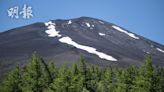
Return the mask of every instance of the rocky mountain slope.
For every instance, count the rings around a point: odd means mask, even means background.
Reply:
[[[112,65],[126,66],[129,65],[139,65],[143,63],[143,59],[145,54],[150,54],[153,59],[153,64],[158,65],[164,65],[164,46],[143,37],[133,33],[117,25],[101,20],[93,18],[87,17],[81,17],[79,18],[64,20],[60,19],[56,20],[52,20],[44,23],[41,22],[13,29],[0,33],[0,71],[1,73],[7,70],[9,70],[17,64],[23,65],[27,63],[30,58],[31,54],[35,51],[41,55],[44,59],[55,62],[56,65],[64,65],[62,64],[70,65],[78,61],[81,54],[87,59],[87,63],[97,65],[101,67]]]

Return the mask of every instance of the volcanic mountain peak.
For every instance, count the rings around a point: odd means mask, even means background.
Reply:
[[[73,19],[66,20],[58,19],[43,23],[43,22],[36,23],[29,25],[13,29],[0,33],[0,73],[1,73],[0,78],[8,71],[18,64],[23,65],[27,64],[33,52],[35,51],[41,55],[44,59],[52,61],[58,66],[66,65],[70,66],[75,63],[78,63],[78,58],[79,60],[81,54],[84,56],[87,62],[87,65],[97,65],[103,68],[104,67],[116,65],[123,67],[130,65],[136,65],[138,66],[142,64],[145,54],[151,55],[153,60],[153,64],[158,65],[164,66],[164,46],[143,37],[129,31],[117,25],[98,19],[87,17],[82,17]]]
[[[83,54],[89,64],[95,64],[104,67],[111,65],[116,64],[120,66],[133,65],[139,65],[144,62],[142,62],[145,54],[150,54],[153,59],[153,63],[157,65],[164,65],[164,46],[143,37],[129,31],[117,25],[98,19],[87,17],[82,17],[78,18],[65,20],[59,19],[43,23],[36,23],[26,26],[18,28],[13,29],[5,32],[0,33],[0,60],[9,62],[0,62],[3,69],[7,66],[14,66],[16,63],[25,64],[35,50],[37,52],[44,58],[53,61],[55,60],[55,63],[60,66],[66,63],[66,64],[70,65],[77,61],[78,61],[80,55]],[[117,61],[115,62],[109,62],[111,61]]]

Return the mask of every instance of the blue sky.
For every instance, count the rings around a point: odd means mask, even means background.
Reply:
[[[92,17],[102,19],[112,23],[116,24],[129,30],[130,31],[145,37],[162,44],[164,45],[164,0],[0,0],[0,32],[11,29],[17,27],[29,24],[36,22],[42,22],[55,19],[66,19],[75,18],[79,17],[84,16]],[[31,18],[26,20],[22,18],[17,19],[13,19],[8,16],[7,11],[10,7],[18,6],[20,10],[21,9],[22,9],[24,4],[28,4],[27,5],[32,7],[33,13],[34,16]]]

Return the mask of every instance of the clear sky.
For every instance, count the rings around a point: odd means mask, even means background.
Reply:
[[[0,32],[1,32],[17,27],[29,24],[36,22],[44,22],[50,20],[59,19],[66,19],[75,18],[79,17],[84,16],[92,17],[102,19],[112,23],[116,24],[129,30],[130,31],[145,37],[162,44],[164,45],[164,0],[0,0]],[[26,20],[22,18],[16,19],[12,19],[12,18],[8,16],[7,10],[12,7],[17,6],[21,9],[22,9],[24,4],[25,4],[32,7],[33,13],[34,16],[31,18]]]

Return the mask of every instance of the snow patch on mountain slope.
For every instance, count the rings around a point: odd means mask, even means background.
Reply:
[[[164,50],[160,49],[161,48],[156,48],[157,50],[163,53],[164,53]]]
[[[90,24],[86,22],[85,25],[86,23],[87,27],[88,27],[92,26]]]
[[[126,34],[131,37],[135,39],[139,39],[139,37],[135,36],[135,35],[124,30],[117,26],[115,26],[113,25],[112,27],[117,30]]]
[[[104,24],[104,22],[100,21],[99,22],[99,23]]]
[[[98,51],[97,52],[95,48],[83,45],[81,45],[75,42],[69,37],[67,36],[68,37],[63,37],[58,40],[62,43],[65,43],[73,46],[79,49],[84,50],[88,52],[96,55],[103,59],[105,59],[111,61],[116,61],[118,60],[113,57],[104,53]]]
[[[103,33],[97,33],[101,36],[105,36],[105,34]]]
[[[72,21],[70,20],[69,19],[68,24],[72,24]]]
[[[87,22],[86,21],[85,25],[92,30],[94,30],[92,29],[96,26],[92,24],[91,24]]]
[[[50,20],[49,22],[45,23],[45,26],[47,26],[47,30],[45,31],[48,35],[50,37],[61,37],[61,35],[60,33],[59,35],[60,31],[57,31],[55,27],[56,24],[51,22]]]
[[[51,22],[53,21],[51,21],[43,23],[46,25],[44,26],[54,25],[56,24]]]

